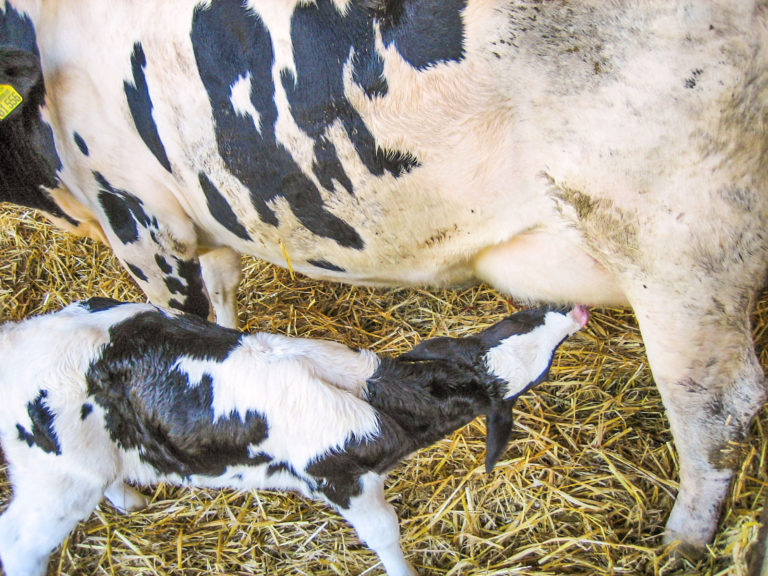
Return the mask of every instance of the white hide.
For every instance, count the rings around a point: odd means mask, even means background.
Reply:
[[[235,112],[240,115],[250,117],[257,132],[261,133],[260,115],[251,101],[252,83],[252,78],[250,72],[245,75],[240,77],[236,83],[231,86],[230,93],[230,101]]]

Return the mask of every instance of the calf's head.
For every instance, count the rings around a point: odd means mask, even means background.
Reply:
[[[489,408],[486,414],[487,430],[486,471],[490,472],[508,444],[513,424],[512,408],[518,396],[534,385],[546,379],[555,351],[565,339],[586,325],[589,315],[585,308],[577,306],[570,310],[551,308],[537,308],[516,313],[474,336],[462,338],[439,337],[423,342],[400,358],[412,361],[431,361],[440,360],[462,365],[468,369],[483,374],[488,394]]]

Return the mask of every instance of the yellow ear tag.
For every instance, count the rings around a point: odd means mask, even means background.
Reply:
[[[10,85],[0,84],[0,120],[5,119],[22,101],[21,95]]]

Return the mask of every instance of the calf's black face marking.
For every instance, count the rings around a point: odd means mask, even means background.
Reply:
[[[53,428],[54,416],[44,402],[47,397],[47,391],[41,391],[35,400],[27,404],[27,411],[32,424],[32,428],[31,432],[20,424],[16,425],[19,439],[26,442],[30,447],[37,446],[45,452],[58,455],[62,454],[56,433]]]
[[[140,458],[164,474],[220,476],[228,466],[265,464],[271,458],[260,452],[251,457],[248,446],[257,445],[268,437],[268,425],[263,416],[254,411],[248,411],[243,418],[234,413],[214,419],[212,404],[213,396],[213,382],[210,374],[203,374],[200,382],[190,382],[186,373],[176,367],[177,361],[182,357],[217,362],[223,361],[238,345],[241,337],[239,332],[212,325],[191,315],[174,318],[171,323],[161,312],[141,313],[110,328],[110,340],[99,358],[91,364],[86,376],[89,396],[104,409],[106,427],[113,441],[126,450],[141,448]]]
[[[156,124],[152,116],[153,105],[150,96],[144,72],[146,65],[146,58],[141,44],[136,42],[131,58],[131,63],[133,79],[133,84],[124,81],[124,90],[132,117],[139,134],[146,145],[158,161],[169,173],[172,169],[164,147],[159,135]]]

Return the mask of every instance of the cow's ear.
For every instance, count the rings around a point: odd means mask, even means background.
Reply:
[[[25,100],[29,97],[31,91],[42,79],[40,64],[39,59],[34,53],[24,50],[7,47],[0,47],[0,84],[9,85]]]
[[[425,341],[419,344],[410,351],[398,357],[401,359],[412,361],[422,361],[445,360],[456,361],[464,358],[466,354],[466,346],[463,339],[459,339],[447,337],[437,337]]]

